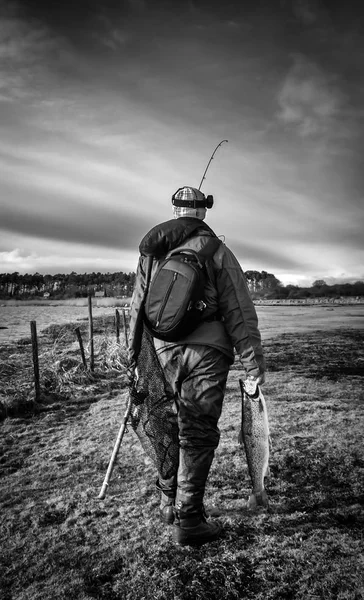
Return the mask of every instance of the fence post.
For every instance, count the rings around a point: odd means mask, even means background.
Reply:
[[[30,321],[31,332],[32,350],[34,372],[35,392],[35,400],[39,402],[40,396],[40,381],[39,370],[38,349],[38,345],[36,325],[36,321]]]
[[[120,341],[120,314],[117,308],[115,311],[116,335],[116,340],[118,344]]]
[[[78,327],[74,329],[77,336],[80,348],[81,355],[83,364],[85,368],[86,369],[87,369],[87,365],[84,351],[83,342],[81,334],[79,327]]]
[[[127,347],[128,345],[128,336],[127,325],[126,312],[127,311],[123,310],[123,319],[124,327],[125,343]]]
[[[89,294],[88,297],[88,303],[89,325],[89,337],[90,359],[90,370],[94,372],[94,349],[93,328],[92,307],[92,301],[91,294]]]

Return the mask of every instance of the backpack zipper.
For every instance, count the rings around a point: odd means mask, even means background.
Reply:
[[[165,307],[172,290],[174,284],[177,278],[178,274],[175,272],[166,292],[164,301],[159,311],[157,316],[157,320],[155,325],[156,329],[158,327]]]

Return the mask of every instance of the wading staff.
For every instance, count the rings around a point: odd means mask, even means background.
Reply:
[[[128,419],[131,411],[133,400],[133,395],[131,392],[132,387],[136,386],[135,372],[134,368],[134,379],[129,390],[129,397],[126,410],[124,416],[113,450],[102,486],[98,498],[103,499],[106,493],[117,456],[125,431]],[[146,281],[144,293],[138,313],[134,330],[134,337],[131,345],[134,351],[134,360],[136,364],[136,358],[139,353],[141,342],[143,324],[144,310],[144,306],[149,286],[153,261],[153,256],[148,256],[147,258]]]
[[[130,393],[126,411],[113,449],[113,450],[104,480],[98,497],[99,499],[103,499],[105,497],[106,493],[115,463],[118,452],[124,435],[128,419],[131,411],[132,401],[132,396]]]

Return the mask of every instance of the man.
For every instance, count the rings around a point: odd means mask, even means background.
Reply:
[[[206,483],[220,435],[218,427],[229,369],[234,360],[235,349],[248,376],[257,379],[260,384],[264,382],[265,366],[256,312],[247,287],[242,269],[231,251],[222,242],[206,265],[208,276],[204,295],[206,307],[203,314],[203,320],[193,332],[175,342],[166,342],[154,337],[154,346],[166,380],[173,391],[176,405],[175,418],[178,428],[179,453],[178,462],[171,477],[164,479],[160,475],[156,486],[161,492],[160,512],[165,522],[173,525],[173,538],[180,545],[199,545],[216,540],[222,531],[218,521],[207,520],[203,504]],[[186,186],[179,189],[172,197],[174,219],[156,226],[145,236],[140,245],[141,254],[131,306],[130,337],[135,339],[137,318],[146,286],[147,256],[153,255],[152,279],[159,260],[173,249],[180,247],[201,251],[214,233],[204,222],[207,206],[212,207],[212,199],[193,187]],[[129,355],[133,359],[132,348]]]

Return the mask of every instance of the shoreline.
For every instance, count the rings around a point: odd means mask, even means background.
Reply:
[[[321,297],[317,298],[288,299],[275,299],[255,300],[253,301],[256,306],[305,306],[359,306],[364,304],[364,297],[344,297],[338,298]]]
[[[348,297],[332,298],[328,297],[308,298],[282,299],[253,299],[254,305],[259,306],[352,306],[357,306],[364,305],[364,297],[359,296],[357,297]],[[82,307],[88,305],[88,298],[51,299],[37,298],[27,299],[4,299],[0,300],[0,307],[15,306],[73,306]],[[99,307],[121,308],[128,311],[130,307],[131,297],[123,298],[106,297],[104,298],[92,297],[92,306]]]
[[[276,300],[269,303],[260,303],[255,305],[259,322],[260,329],[263,340],[285,333],[345,328],[361,330],[364,326],[364,303],[311,303],[280,303]],[[51,306],[45,302],[33,304],[23,302],[17,306],[10,305],[7,318],[7,311],[3,311],[3,317],[0,330],[0,347],[17,345],[18,341],[30,339],[28,321],[36,320],[38,332],[41,337],[44,330],[51,326],[66,328],[72,323],[77,325],[84,323],[87,328],[87,307],[63,303],[55,304],[53,308],[45,313],[45,308]],[[115,314],[118,309],[125,317],[120,319],[122,328],[124,321],[128,322],[129,309],[125,307],[99,306],[94,306],[95,311],[93,315],[94,322],[101,329],[105,328],[105,322],[113,323],[114,332],[116,328]],[[10,318],[17,319],[18,310],[25,313],[26,325],[19,334],[9,331],[13,326],[10,322]],[[56,312],[63,311],[62,306],[67,312],[67,320],[58,318]],[[41,314],[38,322],[37,311]],[[83,317],[78,316],[81,310]]]
[[[82,307],[88,305],[88,298],[61,299],[57,300],[40,298],[36,298],[32,299],[4,299],[0,300],[0,307],[13,306],[73,306]],[[107,307],[114,308],[112,307],[128,309],[130,305],[131,298],[116,298],[110,297],[100,298],[92,297],[92,305],[98,307]]]

